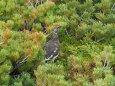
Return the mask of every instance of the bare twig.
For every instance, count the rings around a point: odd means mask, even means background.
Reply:
[[[97,41],[95,42],[99,42],[103,40],[104,40],[104,36],[103,38],[95,40]]]
[[[35,8],[33,4],[33,0],[32,2],[30,1],[29,0],[28,5],[31,6],[33,8]]]
[[[26,62],[28,57],[31,55],[26,56],[21,62],[18,63],[21,64],[22,64]]]
[[[39,0],[36,0],[35,7],[36,8],[38,6],[39,2]]]

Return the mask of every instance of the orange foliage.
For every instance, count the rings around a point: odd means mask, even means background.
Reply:
[[[46,32],[44,33],[48,34],[49,30],[50,29],[46,28]]]
[[[51,31],[53,30],[54,26],[55,25],[50,25],[52,26],[46,26],[46,34],[47,34]]]
[[[29,55],[31,53],[31,49],[30,48],[26,48],[28,49],[25,49],[26,54]]]
[[[33,19],[37,18],[36,17],[36,13],[30,13],[30,17]]]
[[[37,43],[39,40],[39,33],[38,32],[34,32],[32,35],[33,40]]]
[[[11,33],[11,31],[7,28],[4,33],[3,37],[4,41],[6,41]]]

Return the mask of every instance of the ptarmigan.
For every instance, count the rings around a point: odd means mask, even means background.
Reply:
[[[59,26],[56,26],[55,25],[54,30],[51,35],[51,39],[47,42],[46,43],[43,48],[45,52],[45,61],[52,60],[53,61],[58,57],[60,49],[60,45],[58,37],[58,32]]]

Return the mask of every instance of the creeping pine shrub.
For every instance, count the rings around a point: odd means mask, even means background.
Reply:
[[[22,74],[17,76],[16,78],[12,78],[11,80],[11,84],[10,82],[11,86],[36,86],[35,83],[35,79],[32,78],[29,73],[22,73]]]
[[[34,71],[34,73],[36,77],[36,82],[38,86],[42,86],[43,85],[47,86],[51,85],[60,86],[71,86],[71,84],[66,81],[64,77],[65,73],[64,72],[64,67],[61,65],[57,65],[53,63],[54,64],[49,63],[51,64],[46,64],[38,66],[37,68],[38,69]]]
[[[114,86],[115,84],[115,26],[115,0],[49,0],[51,1],[45,0],[0,0],[0,86]],[[60,54],[54,63],[50,62],[44,64],[44,59],[45,53],[43,49],[43,45],[51,38],[47,38],[52,35],[51,34],[55,25],[61,26],[59,30]],[[13,70],[14,74],[11,74]]]

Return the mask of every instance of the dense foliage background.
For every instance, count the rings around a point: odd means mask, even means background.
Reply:
[[[51,1],[45,0],[0,0],[0,86],[115,86],[115,0],[49,0]],[[60,54],[58,58],[54,63],[50,62],[46,63],[43,61],[45,52],[43,51],[42,47],[47,40],[49,36],[55,25],[60,25],[61,27],[59,30],[59,37],[61,48]],[[16,66],[18,68],[15,70]]]

